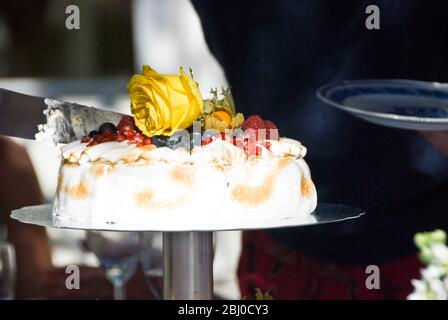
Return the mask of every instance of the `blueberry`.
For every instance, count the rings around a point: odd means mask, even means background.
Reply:
[[[166,144],[169,147],[174,147],[182,141],[182,136],[173,136],[175,135],[171,136],[167,139]]]
[[[191,146],[190,143],[190,135],[186,134],[183,134],[186,132],[182,131],[178,133],[175,133],[167,139],[167,146],[172,149],[176,149],[181,147],[189,150]]]
[[[168,147],[172,149],[176,149],[180,147],[184,147],[188,149],[190,144],[190,143],[189,139],[185,139],[183,135],[175,134],[171,136],[165,136],[161,135],[155,136],[152,137],[153,144],[157,146],[158,147]]]
[[[102,124],[101,124],[98,130],[99,134],[101,134],[108,130],[114,132],[116,132],[116,126],[114,124],[107,122]]]
[[[93,138],[100,133],[96,130],[93,130],[89,132],[88,135],[89,137]]]
[[[159,135],[155,136],[153,136],[152,139],[153,144],[157,147],[162,147],[166,146],[166,142],[168,138],[167,136]]]

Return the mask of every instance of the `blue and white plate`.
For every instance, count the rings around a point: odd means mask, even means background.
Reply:
[[[328,104],[348,112],[354,116],[375,124],[403,129],[440,131],[448,130],[448,84],[406,80],[354,80],[328,84],[320,88],[317,93],[318,97]]]

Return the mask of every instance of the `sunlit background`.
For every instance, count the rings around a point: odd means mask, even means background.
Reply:
[[[126,85],[133,73],[140,71],[142,65],[146,64],[163,73],[177,73],[180,66],[191,68],[202,92],[206,96],[211,88],[225,86],[226,80],[223,71],[209,51],[205,42],[199,20],[190,2],[186,0],[79,0],[75,1],[57,0],[0,1],[0,87],[28,94],[67,100],[83,104],[112,109],[129,114],[129,101]],[[240,298],[236,277],[237,264],[240,252],[240,232],[227,232],[217,234],[214,267],[216,293],[226,298]],[[71,264],[99,265],[93,254],[85,253],[80,244],[85,234],[81,231],[52,230],[48,230],[51,238],[53,261],[56,266]],[[31,141],[16,140],[26,145],[33,162],[43,192],[47,200],[51,202],[56,186],[57,171],[59,165],[58,148]],[[65,8],[73,3],[80,8],[80,30],[67,30],[65,26],[66,15]]]

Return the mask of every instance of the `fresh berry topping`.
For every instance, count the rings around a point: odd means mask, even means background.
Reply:
[[[170,136],[166,141],[166,146],[171,148],[175,148],[181,141],[182,143],[182,136],[180,135],[176,135],[174,136]]]
[[[135,130],[137,129],[134,122],[134,118],[131,116],[123,116],[117,126],[117,131],[131,130]]]
[[[87,135],[88,136],[84,136],[81,140],[82,143],[86,143],[91,141],[92,139],[91,137]]]
[[[266,138],[269,139],[278,139],[278,130],[277,126],[271,121],[269,120],[265,120],[264,123],[266,130]],[[271,129],[272,131],[272,138],[271,135]],[[277,131],[273,131],[273,130],[277,130]]]
[[[151,145],[152,143],[152,139],[149,137],[144,137],[144,140],[143,141],[144,145]]]
[[[265,128],[265,126],[263,119],[260,116],[256,115],[252,115],[245,120],[242,127],[244,131],[245,130],[250,129],[256,130],[263,129]]]
[[[88,136],[92,138],[93,138],[97,135],[99,135],[99,132],[97,130],[93,130],[89,132]]]
[[[116,141],[119,142],[125,141],[127,139],[123,134],[119,133],[118,135],[117,133]]]
[[[114,134],[116,132],[108,129],[107,129],[105,130],[100,134],[103,136],[110,136]]]
[[[207,145],[214,141],[212,137],[208,137],[208,138],[203,139],[201,143],[202,146]]]
[[[152,139],[153,144],[157,147],[162,147],[166,146],[166,142],[168,138],[167,136],[159,135],[155,136],[153,136]]]
[[[115,141],[115,140],[113,135],[101,135],[99,139],[98,138],[98,142],[102,143],[107,142]]]
[[[129,142],[134,143],[138,143],[136,144],[143,143],[144,139],[144,136],[142,134],[138,133],[131,139],[131,141]]]
[[[102,134],[106,132],[106,131],[110,131],[111,133],[116,132],[116,128],[114,124],[107,122],[102,124],[101,124],[98,130],[99,134]]]
[[[274,122],[273,122],[269,120],[264,120],[264,124],[266,129],[278,129]]]
[[[127,139],[131,139],[135,136],[136,132],[137,131],[131,130],[123,130],[125,131],[121,131],[121,134]]]

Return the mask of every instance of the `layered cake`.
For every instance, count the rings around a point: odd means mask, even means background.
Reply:
[[[135,225],[140,224],[192,225],[227,224],[232,221],[248,222],[309,216],[316,208],[317,196],[309,168],[304,159],[306,148],[298,141],[281,137],[275,124],[256,115],[245,118],[241,113],[236,113],[230,92],[224,89],[220,96],[213,90],[211,99],[203,100],[196,82],[181,69],[181,75],[163,75],[145,66],[142,73],[134,76],[128,86],[130,94],[132,116],[124,116],[118,124],[104,123],[81,140],[70,143],[61,148],[61,164],[53,210],[53,215],[59,220],[71,223]]]

